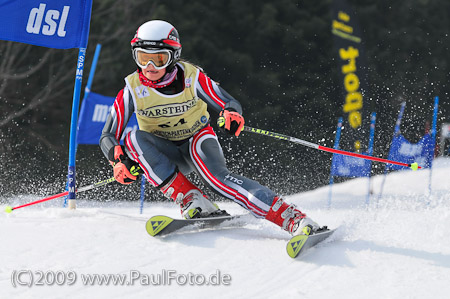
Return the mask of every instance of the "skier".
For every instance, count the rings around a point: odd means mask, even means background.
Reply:
[[[238,136],[245,125],[240,103],[206,75],[204,71],[199,67],[180,59],[182,48],[177,30],[170,23],[159,20],[152,20],[141,25],[131,41],[132,56],[138,66],[137,70],[125,78],[125,87],[119,91],[107,120],[100,139],[100,146],[102,151],[112,165],[115,179],[122,184],[130,184],[137,179],[130,171],[132,167],[138,165],[149,182],[166,196],[180,205],[182,215],[185,219],[229,215],[207,198],[200,189],[184,176],[195,170],[206,185],[218,194],[232,200],[251,212],[255,217],[268,219],[293,235],[306,234],[319,228],[317,224],[294,206],[287,203],[271,190],[248,178],[232,173],[227,169],[223,153],[215,133],[210,123],[207,107],[219,113],[218,127],[230,135]],[[123,147],[120,142],[129,118],[135,112],[140,129],[126,133]]]

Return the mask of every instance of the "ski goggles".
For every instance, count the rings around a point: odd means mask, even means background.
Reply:
[[[136,64],[140,67],[144,69],[150,64],[151,64],[158,70],[162,69],[168,66],[172,60],[172,52],[168,50],[163,49],[155,50],[136,48],[134,51],[134,56]]]

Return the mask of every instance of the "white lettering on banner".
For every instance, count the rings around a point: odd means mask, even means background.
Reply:
[[[79,69],[83,68],[84,61],[85,59],[84,54],[85,56],[85,50],[81,52],[83,52],[82,54],[84,55],[80,55],[78,59],[78,61],[77,68]]]
[[[408,156],[412,157],[420,155],[422,153],[423,145],[421,144],[412,144],[402,143],[402,144],[400,147],[399,152],[401,155]]]
[[[94,110],[93,116],[92,117],[92,121],[95,122],[102,122],[104,123],[106,121],[108,114],[110,110],[110,106],[108,105],[106,105],[96,104]]]
[[[343,166],[339,166],[338,169],[338,171],[339,175],[343,176],[345,175],[349,175],[350,173],[350,169],[347,167]]]
[[[78,60],[77,68],[76,73],[76,80],[82,80],[83,70],[84,63],[85,59],[86,50],[85,48],[81,48],[79,52],[80,54]]]
[[[66,33],[65,28],[70,8],[70,6],[64,6],[61,14],[59,10],[51,10],[45,11],[46,4],[40,2],[39,8],[32,8],[30,12],[26,29],[27,32],[33,34],[40,34],[41,28],[42,27],[42,34],[48,36],[52,36],[56,34],[60,37],[65,37]],[[45,23],[43,26],[41,26],[44,19]]]
[[[98,122],[105,123],[109,113],[112,106],[99,104],[95,104],[94,110],[92,118],[92,122]],[[138,128],[137,124],[133,126],[127,126],[124,131],[121,139],[123,140],[126,135],[131,131],[139,129]]]
[[[343,157],[346,164],[356,166],[363,167],[365,164],[365,160],[360,158],[348,157]]]

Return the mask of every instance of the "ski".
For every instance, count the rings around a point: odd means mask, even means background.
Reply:
[[[146,230],[148,234],[154,237],[165,236],[178,232],[194,232],[200,229],[212,229],[220,226],[220,228],[231,227],[239,225],[239,222],[232,221],[240,218],[246,215],[220,216],[206,218],[186,219],[177,219],[162,215],[158,215],[150,218],[146,223]],[[330,230],[325,226],[309,235],[300,235],[292,237],[287,244],[286,248],[288,255],[292,258],[296,258],[309,249],[331,236],[335,231],[335,229]]]
[[[286,248],[288,255],[292,258],[296,258],[310,248],[314,246],[323,241],[332,235],[335,231],[335,229],[331,230],[325,226],[309,235],[299,235],[292,237],[288,243],[287,242]]]
[[[170,234],[185,228],[191,230],[206,229],[215,227],[223,223],[227,222],[231,220],[237,219],[243,215],[233,216],[219,216],[206,218],[186,219],[175,219],[167,216],[161,215],[150,217],[150,219],[146,222],[146,229],[149,235],[154,236],[161,236]]]

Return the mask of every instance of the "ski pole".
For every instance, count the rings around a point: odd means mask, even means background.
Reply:
[[[295,143],[319,150],[332,153],[355,157],[363,159],[385,163],[391,164],[408,167],[414,170],[421,169],[421,167],[415,162],[411,164],[404,163],[376,157],[369,156],[351,152],[330,148],[316,144],[303,140],[293,137],[273,132],[265,130],[244,126],[242,131],[250,132],[271,137],[292,142]]]
[[[66,191],[61,193],[57,194],[35,201],[22,205],[16,207],[12,207],[8,206],[5,208],[5,212],[10,213],[14,210],[28,206],[36,204],[47,201],[58,198],[68,195],[69,191]],[[103,186],[112,182],[116,180],[112,177],[107,179],[87,186],[81,187],[75,191],[78,192],[76,193],[87,191],[98,187]],[[141,171],[140,167],[133,166],[130,170],[131,174],[135,175],[139,175]]]

